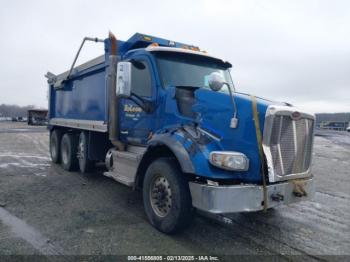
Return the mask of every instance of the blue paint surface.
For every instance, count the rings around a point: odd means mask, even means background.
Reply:
[[[105,80],[105,66],[99,66],[92,73],[77,77],[74,81],[70,81],[66,84],[65,84],[63,89],[55,90],[52,87],[51,93],[55,93],[50,109],[50,117],[74,119],[94,120],[103,121],[107,121],[107,110]]]
[[[220,142],[212,138],[210,143],[199,147],[195,154],[190,154],[193,164],[198,175],[214,179],[228,179],[239,180],[243,182],[261,182],[259,170],[260,164],[255,130],[252,112],[252,104],[249,96],[236,93],[235,98],[238,110],[238,116],[239,120],[238,127],[234,129],[230,128],[230,121],[233,115],[233,108],[229,95],[223,93],[200,89],[195,92],[196,104],[192,107],[201,109],[197,111],[200,115],[199,127],[211,133],[220,139]],[[250,165],[248,171],[241,172],[227,171],[213,166],[208,162],[210,151],[235,151],[243,153],[250,159]],[[162,122],[163,130],[174,126],[190,124],[192,121],[181,116],[177,108],[176,102],[172,94],[175,88],[171,88],[165,92],[164,116]],[[258,106],[260,125],[263,130],[265,113],[270,102],[258,98]],[[184,141],[182,136],[175,132],[173,136],[187,146],[188,152],[192,143],[189,139]]]

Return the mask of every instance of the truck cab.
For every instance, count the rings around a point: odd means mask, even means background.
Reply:
[[[287,204],[309,199],[314,192],[311,162],[315,116],[287,104],[236,92],[230,73],[231,63],[203,52],[197,47],[146,35],[136,34],[126,42],[118,41],[111,36],[105,40],[105,56],[97,62],[79,68],[72,74],[67,72],[58,76],[49,75],[50,104],[49,108],[50,150],[54,163],[63,162],[64,169],[71,170],[77,165],[83,173],[88,171],[94,162],[104,160],[106,167],[105,175],[143,192],[144,208],[150,223],[162,232],[169,233],[182,229],[189,225],[196,209],[214,214],[224,214],[265,210],[281,204]],[[72,102],[88,105],[83,111]],[[102,90],[96,91],[99,85]]]

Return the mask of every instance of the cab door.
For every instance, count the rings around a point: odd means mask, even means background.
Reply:
[[[151,64],[146,56],[140,56],[132,59],[132,67],[131,92],[143,100],[143,102],[147,103],[151,106],[152,110],[146,112],[130,98],[122,98],[120,105],[120,137],[123,142],[136,145],[145,145],[155,128],[156,124],[156,110],[155,106],[156,102],[156,87],[155,80]]]

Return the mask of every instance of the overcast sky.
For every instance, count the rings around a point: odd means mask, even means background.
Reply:
[[[144,1],[118,0],[104,1],[71,0],[67,1],[30,1],[2,0],[0,11],[0,59],[0,103],[25,105],[32,104],[42,107],[47,107],[47,85],[44,75],[48,70],[57,74],[69,69],[83,36],[106,38],[110,29],[120,39],[125,40],[136,32],[148,34],[199,46],[202,49],[231,62],[234,67],[231,71],[237,90],[272,99],[285,101],[314,112],[339,112],[350,111],[350,1],[314,1],[310,0],[228,1],[211,0],[203,1],[158,1],[154,0]],[[103,53],[103,45],[90,43],[82,52],[82,58],[77,62],[83,62]]]

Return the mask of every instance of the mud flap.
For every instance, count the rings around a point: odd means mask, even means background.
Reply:
[[[289,181],[293,184],[293,195],[297,197],[302,197],[307,196],[307,193],[305,189],[306,182],[303,180],[291,180],[293,181]]]

